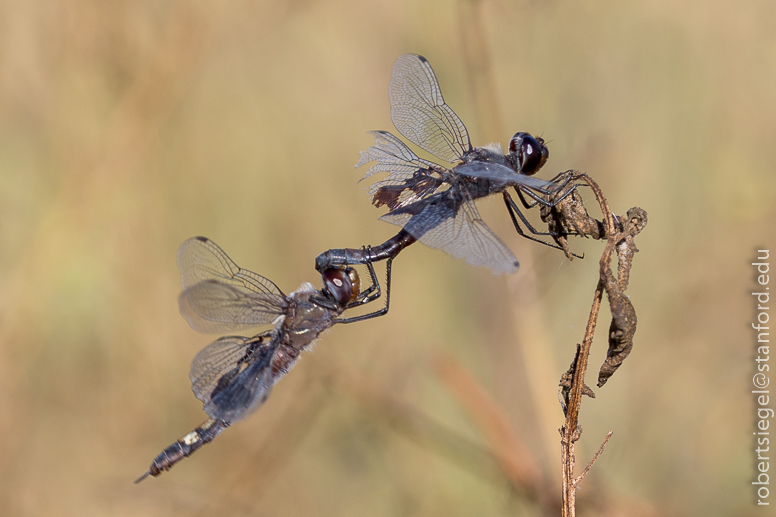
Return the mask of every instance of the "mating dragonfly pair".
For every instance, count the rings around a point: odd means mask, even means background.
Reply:
[[[136,483],[150,476],[157,476],[213,439],[230,425],[257,410],[267,398],[273,385],[289,371],[302,351],[334,324],[360,321],[385,314],[389,310],[391,263],[401,250],[417,241],[443,250],[474,265],[485,266],[497,274],[515,272],[519,263],[509,249],[481,219],[473,200],[501,192],[516,231],[524,237],[557,247],[534,236],[550,234],[538,231],[529,223],[507,190],[513,188],[524,208],[555,205],[576,188],[561,176],[546,181],[533,177],[549,157],[543,139],[521,132],[513,135],[506,155],[499,145],[472,147],[465,125],[445,102],[431,65],[420,55],[404,54],[395,63],[389,88],[392,120],[397,130],[412,143],[453,166],[446,167],[419,157],[399,139],[386,131],[373,132],[375,144],[362,154],[357,166],[376,161],[364,177],[387,171],[388,176],[372,185],[368,191],[375,206],[387,206],[389,211],[381,219],[403,227],[397,235],[377,246],[358,249],[332,249],[317,256],[315,265],[322,278],[323,287],[319,290],[307,282],[287,296],[268,278],[238,267],[215,243],[201,236],[185,241],[177,254],[184,289],[179,299],[181,312],[194,330],[213,333],[240,331],[272,323],[275,327],[252,337],[228,336],[217,340],[198,353],[191,366],[190,377],[195,395],[201,400],[210,419],[160,453]],[[373,302],[383,294],[372,263],[385,259],[387,272],[385,306],[379,310],[347,319],[341,316],[347,310]],[[372,285],[362,291],[359,277],[353,265],[366,265]]]

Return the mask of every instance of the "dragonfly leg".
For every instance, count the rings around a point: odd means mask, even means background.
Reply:
[[[535,229],[525,217],[522,212],[506,190],[503,194],[505,202],[514,226],[519,235],[530,240],[541,243],[549,247],[562,250],[565,252],[559,245],[550,243],[532,236],[528,233],[524,232],[518,221],[518,217],[525,224],[528,231],[529,232],[534,235],[542,235],[555,236],[559,235],[551,232],[541,232]],[[583,258],[573,253],[571,254],[578,258]]]
[[[332,321],[336,323],[351,323],[381,316],[387,313],[389,309],[390,297],[391,272],[393,257],[386,259],[386,301],[385,305],[382,309],[366,314],[348,318],[336,318]],[[381,294],[379,282],[373,266],[370,261],[367,264],[373,284],[376,288],[377,293],[367,296],[363,299],[354,301],[346,307],[348,309],[369,303],[377,299]]]
[[[539,196],[533,191],[536,191],[543,195],[550,196],[554,195],[566,186],[570,180],[571,176],[567,176],[565,180],[552,189],[545,189],[537,187],[514,186],[516,192],[521,200],[522,204],[526,209],[530,209],[539,204],[550,208],[555,206],[576,190],[579,185],[574,185],[565,192],[559,198],[549,201]],[[532,198],[534,202],[530,203],[524,198],[523,193]]]
[[[371,246],[367,246],[363,248],[363,255],[368,258],[365,262],[369,272],[372,284],[371,286],[360,293],[354,301],[349,304],[346,308],[347,309],[368,303],[380,297],[381,293],[380,285],[375,272],[371,259],[372,251]]]

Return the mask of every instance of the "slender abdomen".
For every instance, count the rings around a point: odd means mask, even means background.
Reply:
[[[316,259],[316,269],[320,272],[330,267],[335,267],[345,265],[365,264],[368,262],[374,262],[395,257],[401,250],[415,242],[417,239],[402,229],[397,235],[377,246],[364,249],[332,249],[320,254]]]
[[[226,421],[211,418],[195,429],[168,447],[155,458],[146,473],[134,482],[138,483],[150,475],[155,477],[163,472],[168,470],[177,463],[211,441],[230,425]]]

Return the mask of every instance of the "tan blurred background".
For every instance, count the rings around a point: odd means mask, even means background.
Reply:
[[[206,418],[187,380],[190,360],[214,338],[194,333],[177,313],[177,248],[188,236],[208,235],[242,266],[267,276],[288,293],[305,280],[319,284],[312,259],[327,248],[378,244],[396,232],[369,203],[353,164],[371,143],[367,130],[391,129],[387,93],[392,63],[403,52],[423,53],[434,66],[447,101],[467,124],[475,146],[528,130],[550,141],[551,157],[541,177],[572,168],[588,171],[601,184],[617,214],[639,205],[649,212],[628,290],[640,319],[633,354],[594,400],[583,400],[578,470],[588,461],[609,429],[615,434],[579,493],[582,515],[760,515],[752,501],[754,404],[749,394],[753,363],[753,261],[756,248],[773,247],[776,146],[776,8],[772,2],[653,1],[649,2],[351,2],[7,1],[0,4],[0,431],[0,515],[132,515],[389,516],[544,515],[493,457],[514,454],[517,440],[529,451],[520,460],[560,494],[557,382],[582,335],[595,285],[601,242],[577,240],[571,245],[588,258],[569,262],[560,253],[518,238],[499,198],[479,203],[484,220],[509,244],[524,266],[512,277],[498,277],[418,244],[395,262],[392,311],[384,318],[334,328],[277,388],[262,409],[159,478],[131,484],[160,451]],[[604,310],[592,355],[589,385],[605,353],[608,313]]]

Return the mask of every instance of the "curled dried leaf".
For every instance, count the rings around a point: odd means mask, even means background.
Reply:
[[[624,292],[627,288],[633,257],[638,250],[635,245],[634,237],[647,225],[647,214],[642,208],[634,207],[628,211],[626,218],[618,218],[618,234],[611,242],[615,242],[618,260],[618,275],[616,280],[610,267],[602,268],[601,277],[609,302],[612,319],[609,330],[609,345],[606,358],[599,371],[597,386],[602,387],[629,355],[633,346],[633,337],[636,331],[637,319],[634,307]]]

